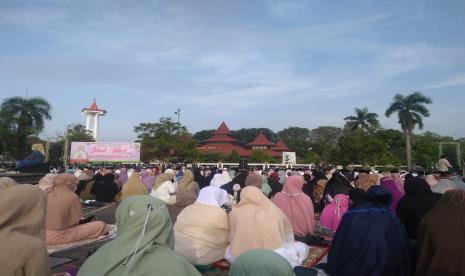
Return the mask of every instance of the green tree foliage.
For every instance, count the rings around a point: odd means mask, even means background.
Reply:
[[[240,162],[241,157],[240,156],[238,152],[234,150],[233,150],[229,156],[228,155],[227,161],[230,162],[236,163]]]
[[[407,161],[407,165],[410,170],[412,164],[411,149],[411,139],[413,136],[413,131],[416,125],[418,125],[419,129],[423,129],[423,117],[427,117],[430,115],[429,111],[425,106],[425,104],[432,104],[432,99],[424,95],[420,92],[415,92],[405,96],[400,94],[396,94],[392,102],[384,114],[388,117],[394,113],[398,113],[398,120],[404,133],[406,147]]]
[[[86,129],[84,125],[77,123],[76,124],[72,124],[68,125],[66,130],[65,135],[69,140],[71,142],[91,142],[95,141],[93,137],[91,132],[87,130]]]
[[[305,159],[308,161],[322,163],[327,163],[334,160],[336,154],[338,149],[338,139],[342,136],[343,132],[341,128],[329,126],[321,126],[311,130],[310,133],[310,147],[312,148],[309,154]]]
[[[278,138],[283,140],[290,150],[296,153],[298,159],[302,159],[306,158],[309,154],[311,146],[310,140],[310,130],[306,128],[294,127],[289,127],[278,132]]]
[[[199,156],[196,147],[196,142],[188,131],[186,127],[177,122],[173,122],[170,117],[161,117],[157,123],[141,123],[134,127],[134,131],[137,135],[138,141],[141,141],[141,160],[147,162],[156,159],[167,161],[193,161],[197,160]]]
[[[193,136],[197,143],[201,143],[206,140],[212,137],[215,130],[213,129],[209,129],[211,130],[202,130],[198,132],[196,132]]]
[[[231,131],[231,137],[237,139],[239,143],[244,145],[252,141],[261,133],[263,133],[271,142],[275,142],[277,137],[276,133],[275,133],[271,130],[267,128],[243,128],[235,131]]]
[[[262,150],[253,150],[252,153],[251,157],[249,159],[249,163],[258,163],[273,162],[274,158],[266,152]]]
[[[65,144],[65,139],[68,138],[69,143],[74,142],[91,142],[95,141],[90,131],[86,130],[85,125],[78,123],[74,123],[67,126],[65,131],[63,135],[59,137],[58,141],[54,143],[50,143],[49,156],[49,161],[57,161],[62,160]]]
[[[345,124],[345,128],[352,130],[360,129],[363,131],[368,132],[372,132],[376,130],[380,127],[380,124],[378,120],[378,114],[369,112],[367,108],[355,108],[355,116],[350,116],[343,118],[346,122]]]
[[[339,138],[339,149],[338,156],[339,162],[345,165],[354,163],[364,165],[386,164],[391,162],[392,156],[389,155],[388,145],[381,140],[377,139],[375,135],[370,133],[365,133],[360,129],[352,131],[350,130],[344,132],[344,135]]]
[[[228,157],[225,155],[221,153],[216,153],[212,152],[210,153],[206,153],[201,156],[200,159],[201,162],[213,162],[215,163],[220,162],[224,162],[228,160]]]
[[[30,153],[30,138],[35,135],[38,135],[43,129],[45,124],[45,120],[51,120],[51,105],[44,99],[40,97],[27,98],[19,97],[13,97],[4,99],[0,107],[0,134],[2,135],[1,140],[3,145],[2,148],[9,152],[6,152],[18,160]]]

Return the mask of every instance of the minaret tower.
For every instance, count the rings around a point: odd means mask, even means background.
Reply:
[[[86,130],[90,131],[95,141],[98,141],[99,131],[99,116],[103,116],[107,113],[106,110],[100,109],[97,106],[95,98],[94,98],[93,102],[89,108],[86,108],[82,109],[82,115],[86,115]]]

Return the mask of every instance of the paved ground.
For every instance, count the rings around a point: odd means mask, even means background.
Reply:
[[[69,263],[62,265],[56,267],[52,269],[52,273],[63,272],[75,268],[79,268],[84,262],[87,257],[89,251],[96,250],[108,241],[100,241],[80,247],[57,253],[51,254],[52,257],[69,258],[76,259]],[[101,220],[107,222],[105,223],[114,224],[115,222],[114,215],[117,205],[115,204],[110,207],[98,210],[96,209],[90,209],[84,210],[85,215],[92,214],[96,216],[97,220]],[[208,276],[226,276],[228,272],[218,271],[204,273],[203,275]]]

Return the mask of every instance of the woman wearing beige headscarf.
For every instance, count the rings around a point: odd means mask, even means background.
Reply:
[[[376,185],[378,180],[378,176],[376,175],[372,175],[366,172],[361,172],[358,174],[358,178],[356,181],[356,187],[361,189],[365,191],[365,192],[372,186]]]
[[[40,275],[50,275],[50,270],[48,264],[48,255],[45,244],[45,235],[44,231],[45,227],[46,199],[45,194],[35,187],[31,185],[24,184],[15,186],[0,192],[0,229],[0,238],[2,249],[0,252],[0,275],[13,275],[17,276]]]
[[[48,174],[47,174],[39,180],[39,182],[37,186],[38,187],[47,192],[52,188],[54,179],[57,175],[58,174],[50,173]]]
[[[213,186],[208,186],[201,189],[198,198],[193,204],[183,209],[173,227],[175,236],[175,253],[185,258],[193,264],[202,265],[207,265],[219,260],[223,259],[225,251],[229,243],[229,227],[228,216],[225,210],[221,208],[227,196],[227,192],[220,188]]]
[[[198,183],[194,181],[194,176],[191,170],[186,170],[183,176],[177,185],[178,189],[176,196],[176,202],[168,205],[168,211],[170,215],[173,224],[174,224],[179,213],[187,206],[192,204],[196,201],[199,191],[199,187]]]
[[[131,175],[125,183],[121,192],[121,198],[119,199],[123,200],[132,195],[148,195],[148,192],[146,188],[142,183],[138,172],[135,172],[131,174]]]
[[[17,182],[13,179],[9,177],[1,177],[0,180],[0,191],[2,191],[12,187],[13,186],[17,185]]]
[[[287,259],[290,264],[294,267],[300,265],[307,255],[308,251],[308,246],[300,242],[295,242],[294,235],[291,224],[285,214],[266,197],[259,188],[252,186],[246,186],[241,193],[241,200],[232,210],[229,215],[230,233],[230,246],[226,249],[225,258],[232,263],[239,255],[247,251],[260,248],[273,250]]]
[[[47,195],[46,239],[47,244],[62,244],[91,238],[95,238],[107,232],[105,223],[100,221],[96,221],[80,224],[79,223],[82,218],[82,210],[79,198],[74,192],[77,187],[78,180],[74,175],[68,174],[58,174],[53,181],[53,185]]]

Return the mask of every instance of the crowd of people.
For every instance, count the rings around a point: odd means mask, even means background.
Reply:
[[[461,252],[465,239],[465,184],[458,174],[448,169],[439,173],[375,172],[368,170],[337,170],[330,168],[308,170],[279,168],[265,170],[230,168],[188,168],[181,166],[161,168],[155,166],[146,168],[79,168],[48,174],[41,179],[38,185],[17,185],[12,178],[0,177],[0,239],[5,249],[0,252],[0,275],[50,275],[46,245],[64,244],[105,235],[108,231],[107,223],[83,215],[82,204],[89,201],[99,205],[119,201],[116,211],[117,235],[86,259],[77,275],[199,275],[222,261],[230,264],[228,275],[465,275],[465,255]],[[330,247],[328,255],[317,266],[309,268],[302,265],[314,244]]]

